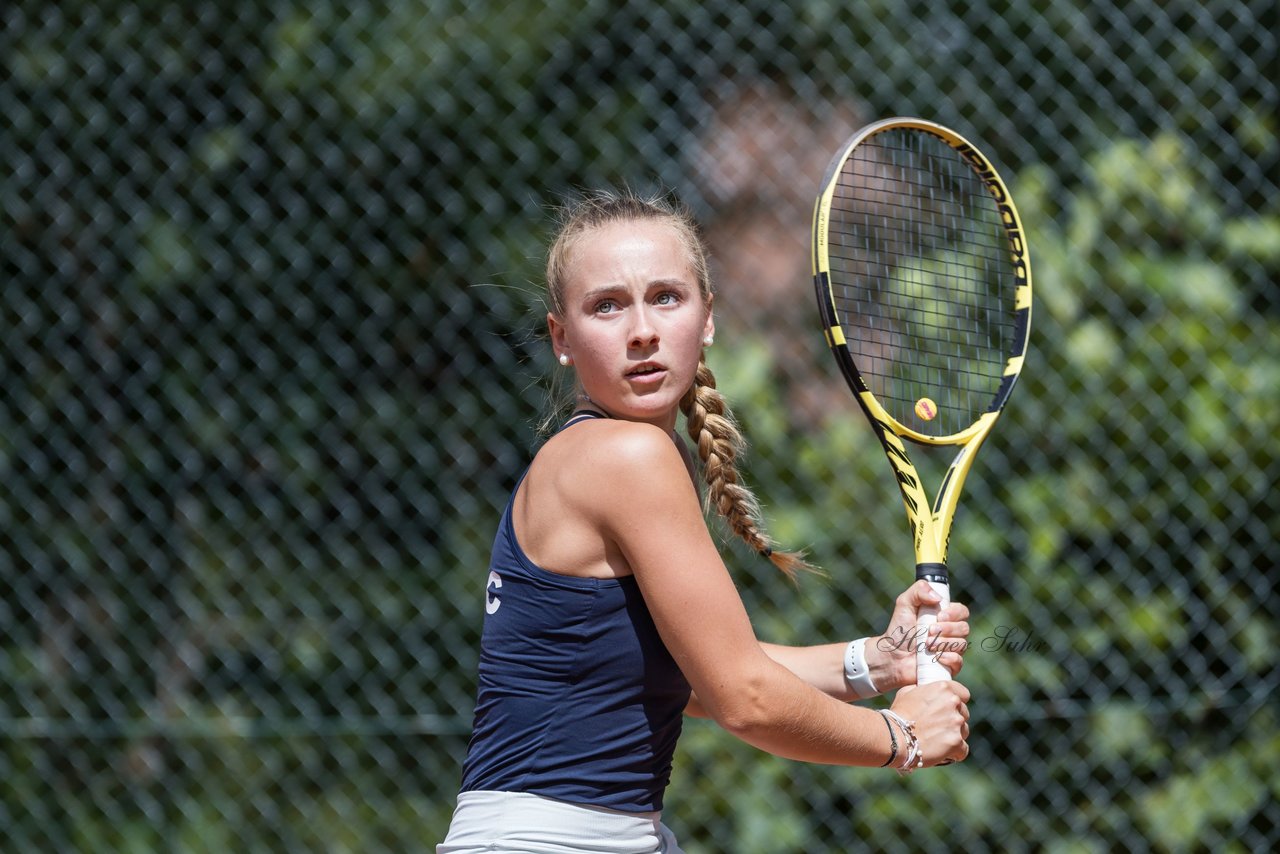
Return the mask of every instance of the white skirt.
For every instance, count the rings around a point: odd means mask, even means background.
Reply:
[[[436,847],[436,854],[572,854],[683,854],[672,833],[661,821],[661,812],[628,813],[607,808],[569,803],[527,793],[513,792],[472,791],[460,793],[446,840]]]

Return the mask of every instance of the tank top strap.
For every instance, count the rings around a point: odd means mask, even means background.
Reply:
[[[607,418],[610,416],[591,410],[584,409],[573,412],[566,421],[556,432],[562,431],[568,427],[586,420]]]
[[[577,410],[571,414],[567,420],[555,431],[557,433],[576,423],[595,418],[608,418],[609,416],[590,410]],[[508,499],[506,515],[510,513],[515,500],[516,494],[526,477],[531,466],[526,466],[517,479]]]

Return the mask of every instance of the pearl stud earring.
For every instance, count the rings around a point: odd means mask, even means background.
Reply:
[[[567,354],[561,353],[558,360],[560,365],[567,367],[570,363],[570,358]]]
[[[710,347],[714,342],[714,338],[709,335],[702,340],[703,346]]]

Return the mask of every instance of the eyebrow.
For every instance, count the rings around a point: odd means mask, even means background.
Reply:
[[[600,286],[589,291],[582,298],[585,303],[628,291],[626,287],[620,284]],[[647,283],[646,290],[658,287],[681,288],[691,290],[696,290],[697,286],[684,280],[676,278],[658,278]]]
[[[624,286],[618,285],[608,285],[595,288],[587,292],[582,298],[582,302],[592,302],[605,297],[614,295],[625,290]]]

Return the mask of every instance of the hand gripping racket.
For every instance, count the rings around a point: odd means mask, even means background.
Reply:
[[[918,118],[891,118],[861,128],[830,163],[816,204],[813,223],[813,261],[815,284],[826,339],[847,382],[881,442],[901,492],[914,541],[917,578],[927,579],[945,603],[949,600],[947,552],[952,522],[961,490],[977,451],[996,423],[1022,368],[1030,329],[1031,281],[1028,251],[1023,229],[1009,192],[989,161],[970,143],[952,130]],[[958,449],[931,504],[903,440],[930,446],[954,446]],[[949,673],[925,647],[928,627],[936,620],[937,608],[922,614],[915,636],[919,684],[950,679]]]

